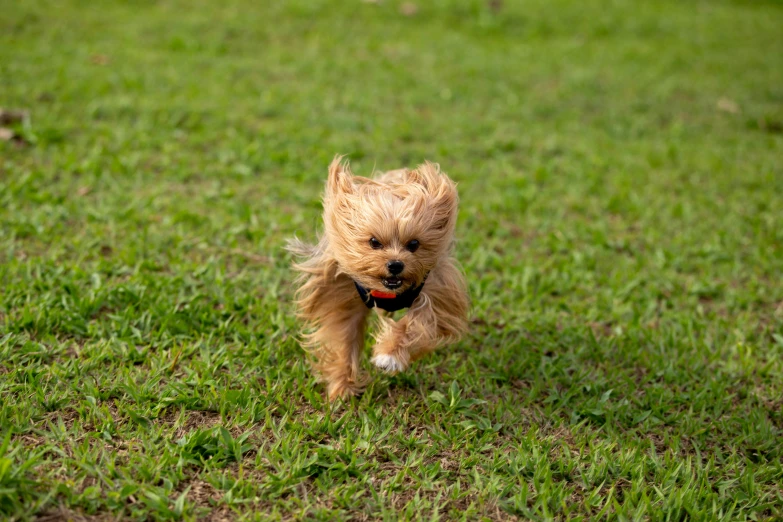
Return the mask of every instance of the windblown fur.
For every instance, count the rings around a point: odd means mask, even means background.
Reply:
[[[325,382],[330,399],[343,398],[360,392],[367,381],[360,368],[360,360],[369,310],[358,295],[354,281],[367,289],[399,294],[427,282],[405,315],[396,321],[382,311],[380,327],[375,339],[372,362],[382,370],[393,373],[405,370],[412,362],[445,343],[456,341],[466,331],[468,299],[463,278],[452,256],[453,238],[458,206],[458,196],[455,184],[434,164],[427,162],[412,170],[403,169],[382,173],[373,179],[353,176],[347,163],[338,156],[330,163],[323,203],[324,232],[315,246],[296,239],[290,240],[288,249],[301,259],[294,266],[301,274],[298,280],[297,302],[299,314],[308,327],[302,342],[314,357],[316,370]],[[391,274],[389,265],[392,261],[402,263],[405,268],[398,274]]]

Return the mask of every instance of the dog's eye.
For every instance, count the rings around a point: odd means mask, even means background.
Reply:
[[[369,240],[369,242],[372,248],[377,250],[383,248],[383,247],[382,243],[375,238],[374,237]]]
[[[419,247],[419,241],[414,239],[409,242],[406,246],[407,249],[411,252],[415,252]]]

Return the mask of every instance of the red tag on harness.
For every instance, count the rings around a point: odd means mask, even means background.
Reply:
[[[387,299],[392,299],[397,297],[397,294],[392,293],[388,293],[376,290],[370,290],[370,295],[376,298]]]

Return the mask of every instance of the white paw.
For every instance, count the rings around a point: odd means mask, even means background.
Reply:
[[[393,355],[385,354],[379,354],[372,357],[371,362],[380,369],[388,373],[397,373],[404,370],[405,366],[398,358]]]

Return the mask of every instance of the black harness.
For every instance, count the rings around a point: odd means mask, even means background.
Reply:
[[[366,306],[371,309],[375,306],[389,312],[394,312],[402,309],[411,307],[414,300],[418,297],[422,290],[427,276],[419,286],[411,288],[402,293],[392,298],[375,296],[369,291],[358,283],[354,281],[357,290],[360,297]]]

